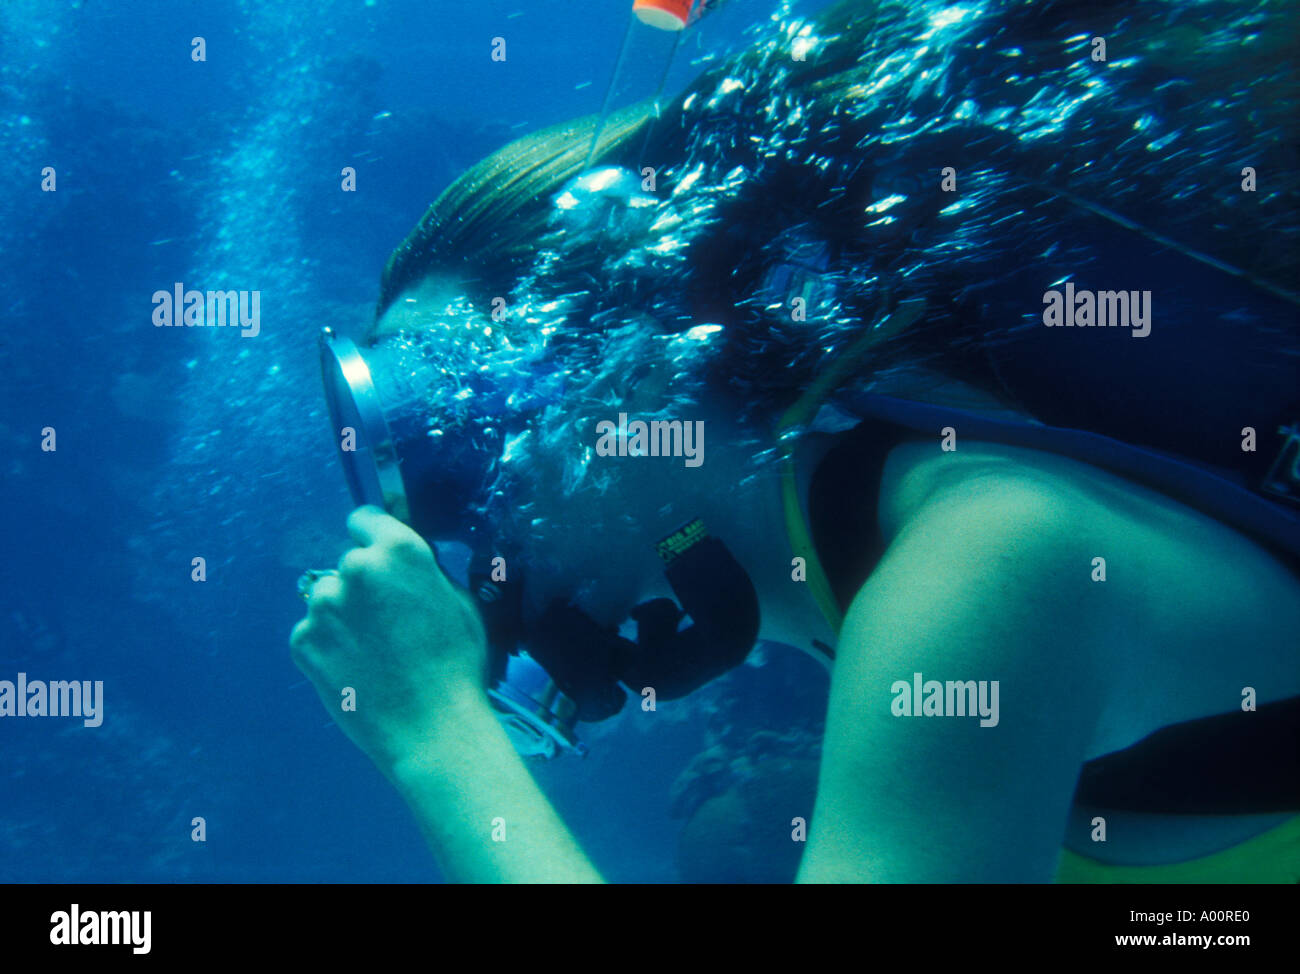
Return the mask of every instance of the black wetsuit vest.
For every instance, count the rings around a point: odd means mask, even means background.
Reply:
[[[1240,476],[1076,430],[986,420],[964,411],[866,395],[853,402],[852,413],[861,420],[819,464],[811,483],[807,506],[813,541],[837,602],[845,610],[884,552],[876,507],[885,459],[893,447],[907,440],[937,441],[943,426],[953,425],[965,438],[1013,444],[1074,457],[1160,490],[1260,540],[1300,574],[1300,511],[1272,492],[1250,489]],[[1097,808],[1171,814],[1234,814],[1300,811],[1300,697],[1262,705],[1253,713],[1233,712],[1172,725],[1123,750],[1099,757],[1083,766],[1075,797],[1076,804]],[[1279,450],[1290,448],[1283,437]]]

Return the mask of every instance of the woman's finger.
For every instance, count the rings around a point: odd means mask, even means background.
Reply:
[[[289,642],[292,660],[299,669],[310,676],[315,670],[322,655],[337,644],[327,627],[321,625],[319,620],[307,617],[297,623],[291,633]]]
[[[354,541],[364,547],[383,543],[395,530],[394,525],[408,532],[409,528],[379,508],[371,505],[365,505],[354,510],[347,519],[347,528]]]
[[[308,594],[307,602],[308,608],[308,617],[311,618],[323,611],[331,611],[337,608],[343,594],[343,583],[341,577],[335,574],[324,575],[314,582]]]
[[[382,548],[394,552],[400,551],[410,554],[432,555],[431,549],[419,534],[400,520],[373,506],[368,505],[356,509],[348,518],[348,528],[354,540],[363,547]]]
[[[377,557],[374,548],[350,548],[340,559],[338,563],[338,571],[341,578],[345,580],[361,578],[367,571],[374,569]]]

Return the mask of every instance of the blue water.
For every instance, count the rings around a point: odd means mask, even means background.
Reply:
[[[0,678],[103,680],[105,722],[95,729],[70,719],[0,720],[0,881],[428,881],[439,874],[401,800],[333,724],[288,657],[287,634],[303,611],[294,583],[303,568],[330,566],[347,547],[343,521],[350,506],[325,416],[314,343],[324,324],[354,333],[371,318],[383,262],[443,187],[475,160],[525,132],[599,109],[629,17],[629,0],[572,3],[555,0],[313,0],[309,3],[7,0],[0,12],[1,253],[6,322],[0,333],[4,543],[0,567]],[[803,663],[788,661],[727,678],[647,731],[620,720],[587,730],[593,754],[539,769],[539,779],[600,869],[612,880],[676,881],[679,820],[669,813],[672,782],[725,722],[785,727],[816,713],[824,679],[799,669],[810,694],[793,700],[777,691]],[[153,328],[151,294],[174,285],[261,291],[261,335],[246,340],[233,330]],[[764,0],[726,6],[681,44],[666,89],[675,92],[774,6]],[[646,44],[624,66],[616,104],[651,94],[661,77],[667,48]],[[342,167],[357,168],[358,192],[339,192]],[[489,59],[492,37],[506,37],[507,61]],[[207,62],[190,60],[192,37],[205,38]],[[57,191],[40,192],[43,167],[55,168]],[[750,710],[728,712],[745,680]],[[193,558],[206,559],[206,582],[191,581]],[[193,818],[206,819],[206,842],[191,841]],[[40,449],[43,428],[56,430],[57,450]]]

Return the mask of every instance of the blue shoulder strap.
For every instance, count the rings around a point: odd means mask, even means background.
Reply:
[[[951,426],[965,437],[1053,453],[1085,462],[1153,488],[1267,544],[1300,558],[1300,513],[1249,488],[1231,473],[1151,449],[1133,446],[1105,436],[1076,429],[997,419],[965,410],[871,394],[837,396],[837,402],[859,419],[876,419],[935,436],[944,426]]]

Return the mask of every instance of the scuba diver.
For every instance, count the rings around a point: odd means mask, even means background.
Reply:
[[[292,655],[342,729],[404,795],[450,881],[583,882],[602,878],[533,780],[521,754],[582,750],[575,724],[609,718],[629,702],[678,700],[743,662],[757,641],[809,652],[832,668],[817,790],[798,882],[1294,882],[1300,879],[1300,665],[1300,428],[1295,279],[1295,76],[1295,6],[989,2],[961,5],[841,2],[812,21],[780,16],[661,111],[639,106],[527,135],[469,169],[437,200],[386,265],[376,320],[361,343],[327,333],[321,349],[330,412],[356,508],[339,568],[303,576],[307,613],[291,634]],[[1049,313],[1066,300],[1070,324]]]

